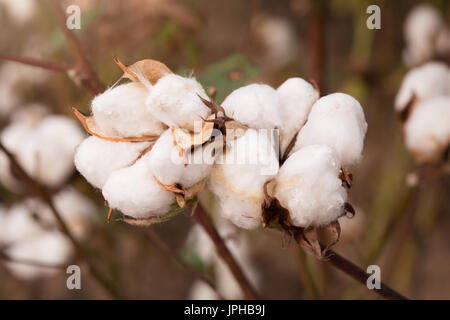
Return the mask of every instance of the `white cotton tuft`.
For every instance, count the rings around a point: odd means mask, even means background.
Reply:
[[[362,107],[358,101],[349,95],[341,93],[335,93],[320,98],[313,106],[306,123],[297,136],[297,141],[291,153],[295,152],[308,145],[321,144],[327,145],[335,151],[339,158],[342,166],[350,166],[361,160],[365,136],[367,129],[367,125]]]
[[[7,210],[3,208],[0,215],[0,246],[7,246],[33,237],[41,233],[43,229],[33,217],[29,208],[23,203],[13,205],[13,206]]]
[[[149,92],[145,85],[135,82],[120,85],[109,89],[92,100],[92,112],[95,120],[98,126],[106,135],[126,137],[134,137],[159,135],[165,129],[163,124],[154,117],[146,108],[145,102]]]
[[[97,188],[101,189],[112,172],[119,169],[132,165],[144,150],[152,144],[151,142],[114,142],[101,139],[94,136],[90,136],[81,143],[77,149],[74,160],[77,169],[87,180],[91,184]]]
[[[287,80],[277,88],[281,100],[280,107],[280,114],[282,122],[280,129],[280,149],[282,155],[285,151],[290,142],[305,123],[312,106],[319,98],[319,93],[310,83],[301,78],[295,77]]]
[[[280,108],[280,98],[277,91],[268,85],[262,84],[252,84],[237,89],[227,96],[221,105],[225,110],[226,115],[243,124],[248,126],[253,129],[269,129],[280,128],[282,123],[279,112]]]
[[[417,103],[434,97],[444,95],[450,95],[450,70],[444,63],[436,62],[430,62],[422,66],[413,69],[408,72],[404,78],[395,100],[395,110],[400,113],[412,100],[415,96]]]
[[[7,265],[12,273],[21,279],[30,280],[38,277],[51,275],[60,272],[60,267],[66,264],[73,252],[73,248],[68,238],[59,232],[57,231],[50,232],[46,231],[26,241],[20,242],[6,249],[6,253],[14,260],[25,260],[40,263],[44,265],[54,266],[57,268],[53,268],[34,266],[17,262],[8,262]]]
[[[189,300],[219,300],[219,296],[217,294],[208,284],[203,281],[199,280],[195,280],[191,287],[189,290],[188,297]]]
[[[419,161],[429,161],[436,160],[441,156],[443,151],[450,145],[450,97],[439,97],[422,102],[414,108],[404,127],[405,138],[407,148],[416,156]]]
[[[197,82],[195,78],[187,78],[174,74],[167,74],[158,80],[151,90],[146,102],[146,106],[155,117],[167,125],[182,128],[193,131],[197,124],[201,129],[201,123],[202,119],[206,119],[210,114],[210,110],[201,100],[199,96],[205,99],[210,100],[200,83]]]
[[[147,158],[149,154],[148,153],[131,166],[114,171],[109,177],[104,186],[102,192],[105,199],[110,207],[119,211],[128,216],[139,219],[165,215],[170,210],[171,204],[175,202],[175,197],[173,193],[168,191],[163,190],[153,177],[153,174],[149,167]]]
[[[192,156],[188,156],[188,163],[185,167],[183,159],[174,144],[171,129],[168,129],[162,134],[153,147],[147,159],[150,166],[150,169],[161,183],[168,185],[178,183],[187,188],[204,179],[209,175],[212,167],[213,161],[212,157],[203,156],[203,152],[211,151],[211,148],[200,149],[195,152]]]
[[[303,148],[291,155],[281,167],[276,178],[275,197],[279,200],[281,205],[289,211],[292,224],[299,227],[320,226],[326,225],[335,220],[344,212],[344,205],[347,199],[347,193],[339,177],[340,163],[334,151],[330,148],[324,145],[312,145]]]
[[[445,28],[444,22],[438,11],[433,7],[427,4],[421,4],[412,9],[408,15],[404,25],[404,38],[406,43],[406,47],[404,53],[404,62],[409,66],[415,66],[432,59],[437,50],[437,45],[436,41],[440,32]]]
[[[264,198],[263,185],[277,174],[279,165],[277,155],[269,138],[262,130],[258,131],[249,128],[244,136],[236,140],[228,147],[225,155],[219,159],[211,172],[210,178],[208,182],[208,187],[218,200],[219,211],[222,216],[231,221],[238,226],[245,229],[254,229],[260,226],[262,210],[261,208]]]

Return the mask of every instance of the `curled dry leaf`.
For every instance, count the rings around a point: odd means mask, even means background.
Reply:
[[[346,187],[350,189],[352,185],[353,177],[353,175],[349,172],[347,172],[342,166],[339,174],[339,178],[345,183]]]
[[[122,69],[124,73],[121,78],[126,78],[132,81],[137,82],[142,82],[140,76],[147,80],[152,84],[154,84],[162,77],[167,74],[173,73],[165,64],[156,60],[150,59],[146,59],[138,61],[128,66],[124,65],[118,58],[119,57],[114,57],[115,63]]]
[[[178,183],[176,183],[169,185],[164,184],[160,181],[153,175],[153,177],[158,184],[163,190],[171,192],[175,194],[176,199],[177,203],[180,208],[184,208],[186,206],[186,202],[195,198],[196,195],[203,190],[206,184],[206,180],[205,179],[198,182],[188,188],[184,187]]]
[[[97,125],[93,116],[89,116],[82,113],[74,107],[72,107],[73,112],[77,118],[81,123],[86,131],[90,134],[104,140],[119,142],[138,142],[153,141],[157,140],[158,136],[151,136],[129,137],[113,136],[109,136],[103,133]]]

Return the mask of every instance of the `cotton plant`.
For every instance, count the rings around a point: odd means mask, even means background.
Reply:
[[[430,62],[408,72],[404,78],[395,100],[395,109],[402,123],[405,143],[406,147],[413,155],[417,162],[422,163],[432,163],[444,160],[445,156],[450,144],[450,70],[446,64],[439,62]]]
[[[225,263],[214,249],[214,244],[203,229],[198,226],[194,226],[189,233],[185,245],[186,250],[192,251],[205,266],[211,269],[214,280],[216,291],[202,281],[194,281],[189,290],[188,298],[194,300],[216,300],[221,297],[232,300],[243,298],[239,285]],[[254,287],[258,289],[261,285],[261,276],[251,258],[250,246],[246,234],[242,233],[231,223],[225,219],[218,217],[217,224],[219,233],[224,240],[226,245],[235,258],[237,262]]]
[[[24,280],[30,280],[55,274],[65,265],[69,263],[75,252],[70,240],[58,227],[58,223],[52,214],[48,205],[37,199],[30,198],[25,201],[14,204],[10,208],[2,207],[0,211],[0,246],[4,254],[9,258],[6,266],[17,277]],[[56,209],[62,214],[62,218],[74,236],[80,241],[86,240],[90,233],[92,225],[95,220],[96,207],[94,203],[74,189],[70,188],[65,188],[53,196],[52,200]]]
[[[339,233],[338,218],[354,211],[346,199],[352,178],[350,170],[361,160],[367,125],[361,105],[351,96],[341,93],[335,93],[321,98],[315,85],[300,78],[290,78],[276,89],[264,84],[250,84],[234,90],[218,106],[210,99],[195,78],[176,75],[164,64],[148,59],[126,66],[116,59],[128,82],[115,85],[93,99],[91,106],[92,114],[86,115],[74,109],[75,113],[91,137],[81,143],[75,156],[75,165],[91,184],[100,189],[110,209],[121,212],[123,221],[137,225],[146,225],[167,220],[179,213],[206,188],[213,194],[221,217],[244,229],[256,229],[260,227],[280,227],[288,233],[298,235],[315,233],[319,227],[329,229],[338,239]],[[317,250],[318,242],[309,237],[308,243],[318,256],[324,253]]]
[[[446,57],[450,52],[450,29],[436,8],[428,4],[424,3],[416,6],[409,12],[403,26],[403,33],[406,46],[403,53],[403,59],[406,65],[410,67],[418,66],[439,56]]]

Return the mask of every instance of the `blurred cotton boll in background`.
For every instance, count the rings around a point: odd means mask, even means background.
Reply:
[[[15,23],[19,24],[23,24],[30,21],[33,17],[36,11],[36,0],[0,0],[0,7],[4,8]]]

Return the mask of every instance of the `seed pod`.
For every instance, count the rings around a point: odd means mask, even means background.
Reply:
[[[429,62],[429,63],[411,70],[407,73],[397,94],[395,101],[395,108],[396,112],[402,112],[410,103],[413,98],[415,98],[417,103],[435,97],[445,95],[450,95],[450,70],[444,63],[436,62]]]
[[[94,98],[91,104],[93,116],[98,128],[107,136],[133,137],[150,136],[159,136],[165,130],[165,126],[153,116],[145,106],[145,102],[148,95],[148,89],[143,85],[137,82],[133,82],[124,84],[111,88]]]
[[[279,201],[281,205],[289,211],[290,219],[292,225],[303,228],[327,225],[342,215],[344,211],[344,207],[347,197],[347,193],[339,178],[340,162],[334,151],[330,148],[324,145],[310,145],[292,154],[281,167],[276,178],[275,196]]]
[[[280,106],[280,114],[282,122],[282,126],[280,128],[280,149],[282,155],[291,141],[305,123],[312,106],[316,102],[319,97],[318,91],[308,82],[300,78],[290,78],[283,83],[277,90],[280,96],[281,101]]]
[[[144,152],[153,144],[150,142],[138,142],[134,143],[128,142],[116,142],[108,141],[92,136],[84,140],[78,147],[75,155],[74,162],[77,169],[87,180],[91,184],[97,188],[101,189],[111,173],[118,169],[132,165],[140,156]]]
[[[308,121],[298,134],[296,143],[292,151],[295,152],[308,145],[321,144],[327,145],[335,151],[342,166],[350,166],[356,163],[361,159],[365,135],[367,130],[367,125],[362,108],[358,101],[348,95],[341,93],[334,93],[321,98],[314,104],[308,117]]]
[[[281,127],[281,120],[279,112],[281,103],[280,98],[276,90],[269,86],[264,84],[251,84],[235,90],[225,98],[221,106],[224,108],[227,116],[232,118],[238,122],[254,129],[272,129]]]
[[[208,184],[208,188],[214,193],[218,201],[220,214],[231,221],[238,226],[245,229],[253,229],[260,226],[262,219],[262,206],[264,199],[264,193],[263,188],[265,183],[274,177],[278,171],[279,164],[277,155],[269,139],[268,135],[258,134],[257,130],[249,129],[244,136],[234,141],[227,149],[226,154],[222,158],[217,160],[217,164],[213,168]]]
[[[198,96],[199,95],[205,99],[209,98],[200,84],[193,78],[186,78],[173,74],[167,74],[158,80],[155,85],[151,88],[150,93],[146,101],[146,105],[149,111],[158,119],[170,127],[179,127],[184,128],[190,131],[194,131],[195,123],[199,123],[201,129],[201,123],[202,119],[206,119],[210,114],[210,110],[201,100]]]
[[[405,140],[407,148],[415,155],[417,161],[422,162],[437,160],[441,158],[443,151],[450,145],[450,96],[445,97],[443,96],[427,100],[418,104],[405,124],[404,128]]]

